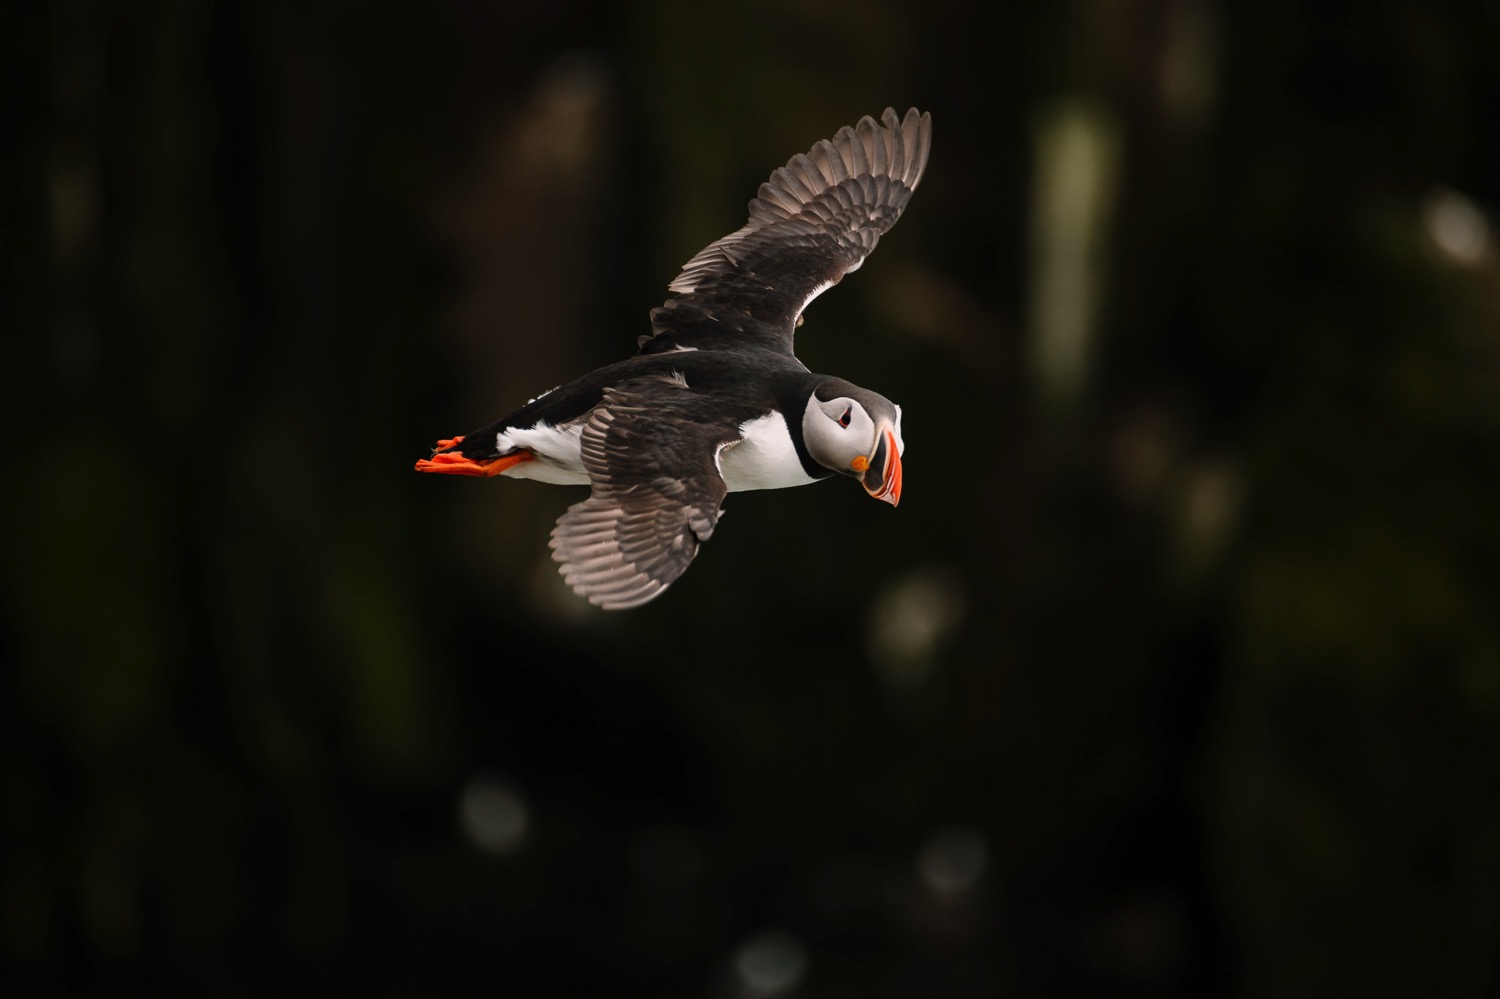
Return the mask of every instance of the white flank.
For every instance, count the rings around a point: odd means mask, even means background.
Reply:
[[[550,484],[587,485],[589,480],[580,457],[580,439],[583,427],[582,422],[561,426],[554,426],[543,422],[532,428],[512,428],[497,434],[497,449],[503,452],[518,448],[527,448],[535,454],[537,460],[521,462],[501,473],[507,477],[530,479]]]

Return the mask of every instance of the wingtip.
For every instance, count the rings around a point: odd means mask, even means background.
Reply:
[[[901,114],[888,106],[877,119],[866,114],[855,126],[842,126],[831,139],[818,140],[806,153],[796,153],[782,166],[775,169],[749,204],[747,224],[698,251],[666,286],[673,296],[709,294],[738,282],[737,295],[760,295],[775,311],[754,315],[786,333],[776,346],[790,354],[791,334],[806,303],[861,263],[881,234],[895,224],[925,171],[931,143],[930,114],[913,107]],[[800,303],[788,298],[772,302],[764,288],[745,285],[744,262],[772,253],[763,236],[785,224],[788,239],[806,237],[808,226],[845,240],[841,248],[817,265],[826,265],[827,274],[810,274]],[[851,201],[855,207],[881,209],[843,232],[827,230],[850,221]],[[668,313],[653,311],[653,334],[662,332]]]
[[[671,581],[664,583],[619,560],[618,542],[614,537],[612,523],[591,518],[589,500],[575,505],[558,520],[549,537],[548,546],[564,581],[575,594],[602,610],[615,611],[633,609],[653,600],[664,593]]]
[[[898,116],[893,108],[887,108],[883,116],[883,121],[894,134],[899,136],[906,155],[905,167],[899,179],[912,190],[916,189],[925,171],[930,152],[932,132],[930,112],[921,111],[915,107],[909,107],[903,116]]]

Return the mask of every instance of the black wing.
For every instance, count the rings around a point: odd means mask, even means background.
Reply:
[[[714,530],[727,489],[718,467],[718,451],[739,437],[738,425],[731,421],[704,421],[699,398],[690,394],[681,378],[648,376],[605,390],[602,402],[593,409],[581,436],[581,456],[593,487],[589,498],[569,508],[553,529],[550,544],[565,580],[577,593],[607,610],[635,607],[655,597],[683,573]]]
[[[683,347],[709,348],[720,336],[749,337],[791,355],[794,332],[804,308],[812,299],[858,267],[898,219],[924,172],[931,141],[930,115],[910,108],[903,119],[887,108],[880,125],[868,116],[778,168],[750,203],[748,224],[694,255],[668,289],[679,294],[652,312],[653,335],[641,339],[641,353],[651,353]]]

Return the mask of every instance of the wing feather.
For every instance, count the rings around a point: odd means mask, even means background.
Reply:
[[[566,510],[553,529],[550,544],[565,580],[577,593],[604,609],[622,609],[643,604],[661,593],[688,568],[702,542],[712,536],[727,489],[714,456],[723,445],[738,438],[738,425],[732,421],[703,421],[693,405],[694,398],[679,378],[642,378],[605,390],[604,397],[591,413],[580,437],[580,455],[591,480],[591,496]]]
[[[652,313],[653,335],[642,340],[641,353],[652,353],[688,346],[706,350],[748,337],[781,352],[791,355],[794,331],[803,310],[814,297],[857,268],[899,218],[924,172],[931,144],[931,116],[910,108],[902,118],[888,108],[878,123],[870,116],[797,154],[771,174],[749,205],[746,225],[705,248],[688,261],[668,289],[677,294]]]

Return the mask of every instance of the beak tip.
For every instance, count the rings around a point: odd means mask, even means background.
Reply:
[[[877,455],[883,457],[878,473],[879,478],[875,479],[878,470],[872,466],[865,477],[865,486],[871,496],[894,507],[899,504],[902,491],[902,468],[899,447],[893,433],[888,430],[885,433],[886,439],[877,451]]]
[[[891,478],[887,480],[879,491],[873,494],[878,499],[894,507],[898,506],[901,498],[902,486],[900,474],[898,470]]]

